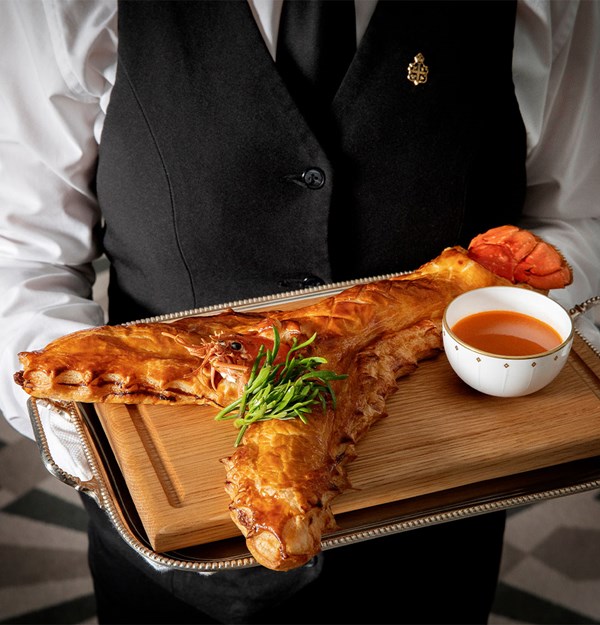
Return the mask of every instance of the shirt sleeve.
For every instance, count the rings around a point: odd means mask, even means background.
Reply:
[[[18,352],[40,348],[58,336],[104,322],[103,309],[91,299],[94,274],[92,263],[99,255],[97,239],[102,223],[93,190],[93,183],[98,144],[96,134],[104,114],[103,105],[116,65],[116,4],[112,2],[79,2],[75,0],[24,2],[17,0],[4,0],[0,5],[0,195],[0,369],[0,409],[8,421],[19,431],[29,437],[33,436],[26,409],[26,395],[14,382],[11,374],[19,369]]]
[[[575,0],[564,1],[532,0],[519,2],[515,35],[514,66],[515,87],[527,131],[527,192],[522,225],[534,231],[561,251],[573,269],[574,280],[572,285],[563,290],[552,291],[550,295],[568,308],[600,293],[600,150],[598,146],[598,129],[600,125],[600,3]]]

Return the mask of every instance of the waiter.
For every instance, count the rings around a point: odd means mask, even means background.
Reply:
[[[80,209],[77,233],[58,237],[59,224],[51,232],[58,245],[70,236],[89,248],[88,259],[103,250],[111,262],[109,321],[115,323],[336,281],[412,269],[437,255],[444,246],[468,242],[473,235],[493,226],[519,221],[525,196],[526,133],[512,79],[516,2],[380,2],[239,0],[224,2],[118,2],[90,3],[58,15],[65,22],[58,48],[71,62],[62,77],[81,71],[82,58],[111,86],[98,86],[100,114],[94,117],[88,108],[70,121],[82,145],[83,121],[99,145],[96,163],[83,154],[80,167],[89,177],[89,187],[80,192],[93,208]],[[504,517],[500,512],[330,550],[299,569],[280,574],[260,567],[211,574],[154,570],[123,542],[91,499],[83,498],[90,515],[90,564],[94,579],[100,622],[204,622],[311,623],[485,622],[492,603],[501,554]],[[88,44],[87,56],[72,42]],[[68,30],[80,17],[81,31]]]

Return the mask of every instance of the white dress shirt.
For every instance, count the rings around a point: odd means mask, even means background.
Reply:
[[[25,408],[27,396],[11,379],[18,367],[17,352],[40,348],[60,335],[105,322],[102,307],[90,299],[94,277],[91,263],[101,254],[94,236],[102,219],[92,187],[98,148],[117,67],[117,0],[1,0],[0,11],[0,409],[17,430],[30,437],[33,431]],[[526,126],[528,187],[524,223],[563,250],[575,273],[574,285],[552,295],[569,307],[600,292],[600,3],[595,0],[522,0],[518,4],[513,65],[517,97]],[[281,0],[248,0],[270,54],[274,55]],[[375,0],[357,0],[357,42],[361,39],[375,5]]]

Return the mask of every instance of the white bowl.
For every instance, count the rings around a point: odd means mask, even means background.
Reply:
[[[450,365],[461,379],[474,389],[490,395],[502,397],[516,397],[533,393],[543,388],[556,378],[566,362],[572,345],[574,332],[571,317],[561,305],[543,294],[518,287],[486,287],[467,292],[454,299],[445,310],[442,327],[444,349]],[[529,356],[505,356],[486,352],[466,344],[453,333],[451,328],[461,319],[472,314],[491,310],[513,311],[534,317],[553,327],[562,339],[561,344],[552,350]]]

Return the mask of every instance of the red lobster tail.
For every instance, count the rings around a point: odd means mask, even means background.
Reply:
[[[505,225],[490,230],[475,237],[471,242],[468,249],[469,257],[498,275],[516,283],[526,284],[536,289],[545,291],[567,287],[572,281],[572,271],[562,254],[554,247],[529,231],[510,225]]]

